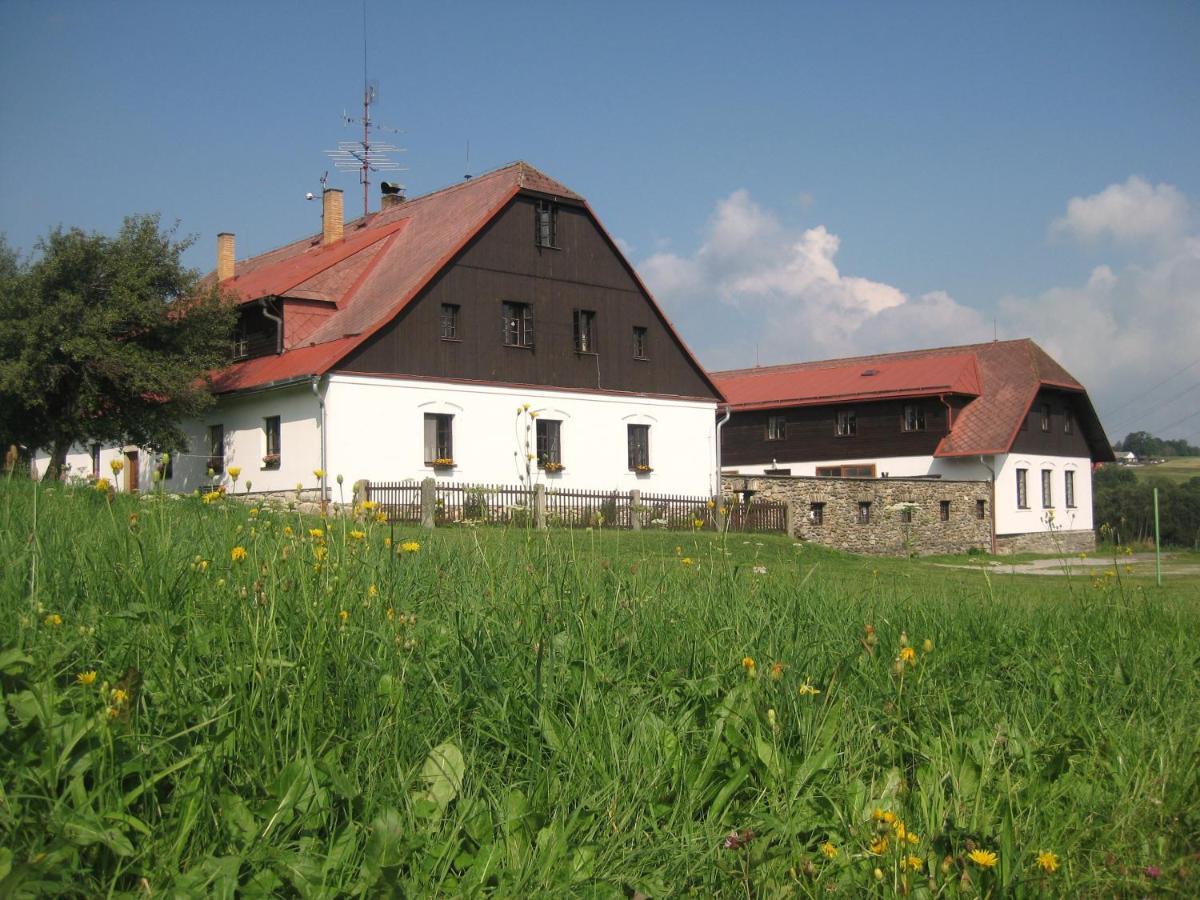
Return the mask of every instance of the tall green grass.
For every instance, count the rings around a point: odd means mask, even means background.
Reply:
[[[1024,579],[849,557],[765,536],[483,529],[397,530],[371,522],[371,512],[323,520],[224,500],[110,497],[89,488],[36,488],[17,482],[0,488],[0,687],[0,896],[50,896],[634,895],[799,896],[1195,895],[1200,884],[1200,649],[1200,610],[1194,581],[1159,591],[1115,568],[1110,578]],[[997,853],[993,868],[971,861],[971,850]],[[1053,873],[1035,863],[1044,849],[1061,862]],[[906,634],[913,661],[898,660]]]

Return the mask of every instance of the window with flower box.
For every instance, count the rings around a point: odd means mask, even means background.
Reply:
[[[452,432],[453,414],[424,414],[424,461],[426,465],[437,467],[450,467],[454,465]]]
[[[650,426],[645,424],[628,424],[627,429],[628,457],[628,466],[630,470],[643,473],[651,471],[649,451],[649,436]]]
[[[562,462],[561,445],[561,421],[557,420],[538,418],[536,425],[537,460],[538,467],[549,473],[562,471],[564,467]]]
[[[281,464],[281,416],[264,417],[263,423],[264,441],[265,452],[263,458],[263,468],[270,470],[279,469]]]

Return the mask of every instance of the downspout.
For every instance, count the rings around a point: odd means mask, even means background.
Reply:
[[[264,317],[276,322],[276,330],[277,334],[276,343],[276,355],[283,353],[283,318],[272,313],[269,309],[266,296],[259,300]]]
[[[996,520],[996,506],[995,502],[996,494],[996,476],[994,465],[988,463],[985,456],[980,455],[980,461],[983,466],[989,470],[991,477],[990,520],[991,518],[991,526],[990,551],[993,556],[997,555]]]
[[[324,397],[320,389],[321,376],[313,375],[310,382],[314,395],[317,400],[320,409],[319,420],[320,442],[320,469],[321,473],[320,482],[321,508],[323,515],[326,511],[327,496],[326,445],[326,405]]]
[[[721,473],[722,469],[721,432],[724,425],[728,422],[731,417],[731,408],[726,405],[725,410],[724,417],[717,422],[716,431],[716,485],[715,496],[718,498],[722,496],[723,490],[722,477]]]

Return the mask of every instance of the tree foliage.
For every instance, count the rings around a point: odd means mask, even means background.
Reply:
[[[227,363],[234,318],[233,306],[223,300],[215,285],[201,290],[197,273],[183,265],[180,258],[192,239],[177,240],[173,229],[162,229],[158,215],[129,216],[115,237],[58,227],[38,242],[33,260],[21,260],[6,244],[0,243],[0,440],[52,451],[48,477],[56,477],[70,445],[92,441],[131,443],[158,449],[181,445],[180,421],[201,412],[211,401],[206,373]]]
[[[1115,449],[1133,452],[1139,459],[1162,458],[1180,456],[1200,456],[1200,448],[1192,445],[1182,438],[1169,440],[1156,437],[1145,431],[1131,432],[1124,439],[1115,445]]]
[[[1093,498],[1094,520],[1098,529],[1106,528],[1114,541],[1129,544],[1154,539],[1153,488],[1159,488],[1160,537],[1164,545],[1200,547],[1200,476],[1181,483],[1163,478],[1140,480],[1131,469],[1115,466],[1104,466],[1096,472],[1093,482]]]

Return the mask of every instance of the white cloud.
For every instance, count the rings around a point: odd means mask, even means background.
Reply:
[[[1105,238],[1123,242],[1155,241],[1170,241],[1184,234],[1189,222],[1190,210],[1187,198],[1172,185],[1161,183],[1153,186],[1139,176],[1132,176],[1123,184],[1114,184],[1091,196],[1073,198],[1068,202],[1066,214],[1055,221],[1051,227],[1052,234],[1061,234],[1085,241],[1094,241]]]
[[[791,229],[741,190],[718,202],[695,253],[656,252],[638,266],[647,283],[709,367],[727,368],[983,341],[993,337],[992,314],[963,305],[941,291],[913,297],[893,285],[841,272],[836,262],[841,239],[823,226]],[[1053,287],[1030,297],[1003,297],[997,305],[1001,337],[1032,337],[1087,386],[1098,409],[1117,413],[1105,421],[1113,440],[1141,427],[1171,437],[1200,431],[1200,417],[1178,423],[1200,408],[1200,373],[1182,374],[1163,391],[1151,391],[1156,383],[1200,358],[1200,235],[1187,233],[1188,199],[1169,185],[1152,186],[1136,177],[1069,204],[1067,216],[1053,227],[1076,235],[1153,238],[1141,265],[1097,266],[1077,285]]]

